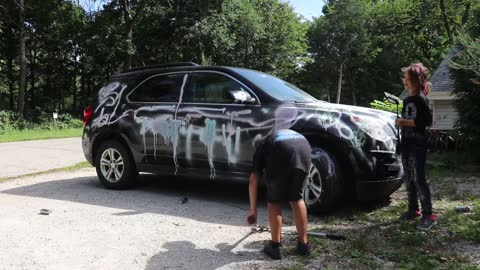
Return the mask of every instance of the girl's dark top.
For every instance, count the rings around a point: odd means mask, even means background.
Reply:
[[[415,127],[403,126],[402,129],[402,143],[407,144],[426,145],[427,141],[427,136],[426,127],[431,126],[432,124],[432,114],[430,110],[428,99],[422,94],[420,94],[413,96],[409,96],[403,100],[402,118],[414,120]]]

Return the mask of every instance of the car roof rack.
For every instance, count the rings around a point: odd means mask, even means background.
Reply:
[[[192,62],[179,62],[177,63],[161,64],[155,65],[151,65],[147,66],[137,67],[127,70],[123,71],[123,73],[139,71],[155,69],[170,68],[179,67],[196,66],[200,66],[199,64]]]

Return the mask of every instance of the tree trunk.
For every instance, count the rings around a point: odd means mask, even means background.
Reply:
[[[73,84],[73,99],[72,112],[76,113],[77,105],[77,71],[78,73],[77,61],[78,53],[77,46],[75,46],[74,51],[74,65]]]
[[[462,19],[462,25],[465,25],[467,23],[470,11],[471,6],[469,2],[467,2],[465,7],[465,11],[463,16]]]
[[[92,84],[91,80],[91,76],[89,73],[87,76],[87,99],[89,99],[91,95],[92,87],[91,82]]]
[[[20,72],[19,85],[18,106],[17,111],[23,118],[24,111],[25,99],[26,77],[26,63],[25,56],[26,52],[25,47],[25,9],[24,0],[18,0],[17,4],[19,8],[19,33],[20,39],[19,37],[20,57]]]
[[[345,61],[343,61],[340,66],[339,71],[339,78],[338,83],[337,98],[336,103],[338,104],[340,103],[341,95],[342,86],[343,72],[343,68]]]
[[[131,50],[133,47],[133,43],[132,39],[133,33],[133,24],[132,24],[128,26],[127,27],[127,48],[128,48],[126,61],[125,64],[125,68],[126,70],[130,69],[132,65],[132,61],[133,55],[131,54]]]
[[[452,43],[453,40],[451,31],[448,20],[448,15],[447,17],[446,10],[444,0],[440,0],[439,2],[442,15],[443,22],[446,30],[447,31],[447,35],[450,43]]]
[[[127,32],[126,34],[128,49],[125,64],[125,69],[130,69],[132,65],[133,54],[131,51],[133,48],[133,39],[132,41],[133,33],[133,28],[136,22],[143,12],[146,0],[142,0],[139,2],[134,16],[132,17],[130,13],[130,9],[129,5],[128,0],[123,0],[122,2],[123,14]]]
[[[350,80],[350,84],[352,91],[352,95],[353,105],[355,106],[357,105],[356,96],[354,81],[353,73],[351,69],[348,70],[350,70],[349,74]]]
[[[80,72],[80,91],[79,96],[81,100],[85,101],[87,97],[86,93],[85,92],[85,72],[83,68],[82,68]],[[81,104],[82,107],[80,108],[83,108],[85,104]]]
[[[10,96],[10,109],[13,111],[15,109],[14,98],[14,87],[13,68],[13,58],[10,56],[9,56],[7,64],[7,70],[8,84]]]
[[[30,108],[34,110],[36,102],[35,101],[35,73],[36,55],[37,54],[36,50],[35,45],[31,46],[33,47],[31,54],[30,67]]]
[[[247,66],[248,62],[248,40],[246,37],[245,42],[245,48],[244,63],[244,68],[245,68],[249,67]]]

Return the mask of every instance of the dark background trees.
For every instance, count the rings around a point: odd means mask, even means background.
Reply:
[[[424,0],[420,1],[400,0],[328,0],[321,17],[308,21],[297,14],[288,2],[276,0],[138,0],[8,0],[0,2],[0,110],[16,111],[28,118],[43,111],[55,111],[79,114],[109,77],[129,67],[180,61],[192,61],[206,65],[232,65],[265,71],[292,82],[321,99],[365,106],[375,98],[379,99],[384,91],[399,94],[402,90],[400,68],[416,61],[421,61],[434,70],[447,52],[455,43],[457,34],[468,27],[470,36],[478,35],[480,26],[478,17],[479,3],[474,0]],[[21,46],[24,35],[25,47]]]

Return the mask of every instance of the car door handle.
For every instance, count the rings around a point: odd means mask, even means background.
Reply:
[[[187,120],[194,119],[199,119],[203,118],[203,116],[199,114],[187,114],[186,116]]]

